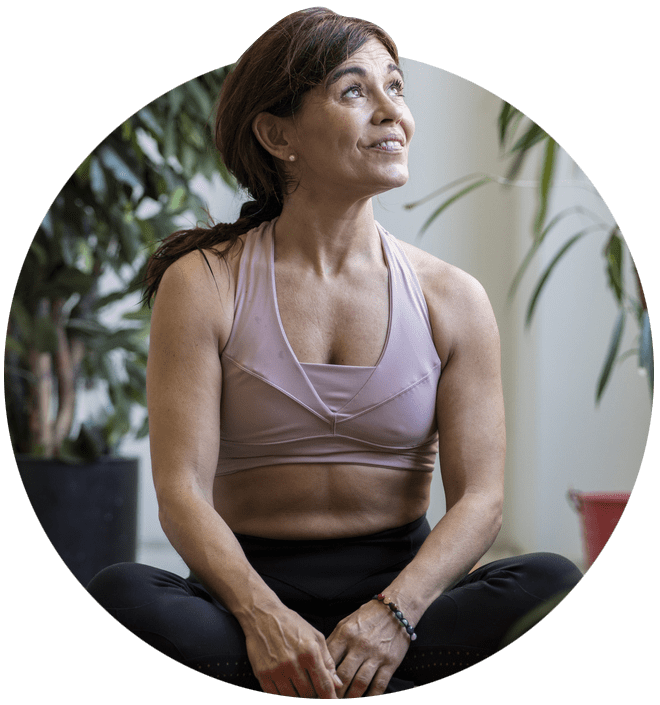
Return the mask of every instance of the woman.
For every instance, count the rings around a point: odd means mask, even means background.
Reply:
[[[491,545],[500,527],[505,437],[497,326],[484,290],[467,274],[393,238],[374,222],[371,197],[407,182],[407,152],[415,125],[404,99],[396,46],[379,27],[317,8],[286,17],[254,43],[225,82],[217,111],[216,142],[225,164],[252,196],[236,223],[178,233],[166,240],[150,263],[148,296],[155,296],[147,377],[153,471],[163,529],[192,572],[188,580],[146,566],[124,564],[104,570],[88,587],[97,600],[141,638],[179,661],[227,681],[282,695],[331,698],[381,694],[435,680],[495,652],[513,623],[547,599],[573,586],[581,575],[571,563],[548,553],[502,561],[470,571]],[[431,532],[425,517],[434,462],[438,449],[448,512]]]

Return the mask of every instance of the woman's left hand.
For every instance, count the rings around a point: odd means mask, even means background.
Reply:
[[[400,623],[382,603],[372,600],[341,621],[327,640],[328,649],[335,662],[337,673],[344,685],[337,692],[338,697],[357,697],[378,695],[384,693],[392,676],[403,660],[410,645],[410,638]]]

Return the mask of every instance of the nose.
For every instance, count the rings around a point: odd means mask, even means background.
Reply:
[[[397,124],[402,121],[404,114],[404,106],[400,100],[395,100],[384,91],[379,94],[377,105],[375,107],[372,120],[376,124],[381,124],[390,121]]]

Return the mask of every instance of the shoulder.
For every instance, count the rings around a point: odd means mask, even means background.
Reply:
[[[206,331],[219,340],[227,337],[233,323],[234,300],[238,270],[242,248],[242,241],[238,241],[225,256],[219,257],[217,252],[211,249],[197,250],[185,254],[170,265],[164,273],[154,300],[152,322],[154,318],[162,320],[169,324],[181,324],[188,330]]]
[[[480,337],[486,336],[489,340],[498,336],[494,314],[486,291],[479,281],[468,273],[410,244],[396,240],[410,262],[417,276],[429,309],[429,314],[436,344],[440,357],[444,362],[461,345]]]

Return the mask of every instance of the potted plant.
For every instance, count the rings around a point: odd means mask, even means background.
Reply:
[[[148,432],[145,383],[149,313],[140,296],[147,259],[159,239],[177,229],[177,217],[192,210],[197,218],[203,213],[203,203],[188,186],[193,176],[220,174],[231,184],[230,178],[210,147],[208,119],[227,69],[218,69],[183,84],[138,111],[101,142],[73,174],[56,197],[32,241],[18,279],[10,313],[5,352],[5,398],[10,437],[27,494],[44,529],[70,570],[83,584],[110,562],[135,559],[138,460],[118,457],[119,444],[127,436],[144,437]],[[80,401],[93,396],[98,412],[82,412]]]
[[[596,405],[600,402],[616,363],[636,354],[640,370],[646,374],[650,396],[653,397],[654,369],[651,330],[646,301],[637,270],[629,255],[617,222],[604,222],[598,215],[575,202],[548,218],[548,206],[556,180],[558,158],[561,148],[547,132],[507,102],[503,102],[498,116],[497,127],[499,146],[508,165],[505,176],[481,173],[469,174],[446,185],[418,201],[404,206],[410,210],[435,198],[444,197],[420,229],[420,237],[447,208],[468,194],[490,183],[497,183],[510,187],[520,184],[519,176],[530,155],[540,155],[540,169],[536,185],[537,207],[530,229],[532,237],[529,248],[511,284],[509,298],[514,296],[530,264],[549,235],[559,224],[577,216],[587,222],[564,241],[540,275],[532,291],[527,307],[525,321],[526,327],[531,324],[541,293],[558,265],[579,241],[590,233],[600,231],[607,235],[602,253],[607,285],[615,300],[617,311],[612,332],[595,391]],[[570,489],[567,497],[580,516],[586,565],[591,565],[602,549],[621,516],[630,493],[577,492]],[[637,348],[621,353],[620,348],[627,319],[632,319],[638,329]],[[624,275],[629,261],[632,271],[633,285],[629,288]]]

